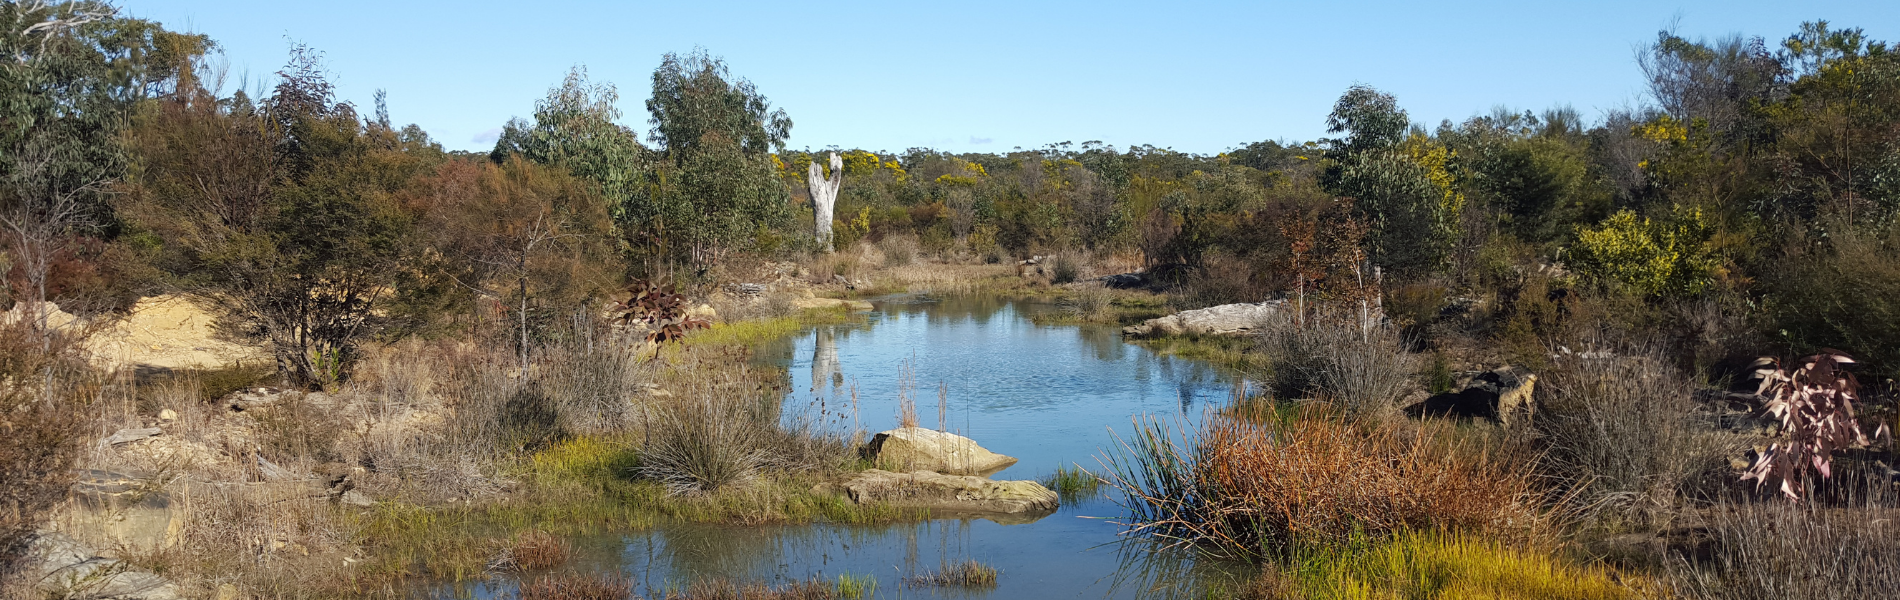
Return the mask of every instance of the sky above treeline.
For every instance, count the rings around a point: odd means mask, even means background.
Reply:
[[[510,116],[531,116],[534,104],[576,64],[620,89],[623,123],[645,134],[651,74],[664,53],[706,48],[792,116],[791,148],[842,147],[889,151],[928,147],[958,152],[995,152],[1096,139],[1120,147],[1145,144],[1211,154],[1263,139],[1299,141],[1321,138],[1330,106],[1348,86],[1361,82],[1394,94],[1417,122],[1459,121],[1502,106],[1521,111],[1570,105],[1592,120],[1611,109],[1643,104],[1646,92],[1634,52],[1671,25],[1683,37],[1760,36],[1773,49],[1804,21],[1826,19],[1835,27],[1862,27],[1872,39],[1900,41],[1900,1],[1617,0],[1593,2],[959,2],[953,3],[541,2],[122,0],[123,14],[160,21],[171,29],[208,34],[221,45],[227,91],[268,87],[294,40],[323,52],[340,97],[368,110],[378,89],[386,90],[392,121],[418,124],[449,149],[488,150]]]

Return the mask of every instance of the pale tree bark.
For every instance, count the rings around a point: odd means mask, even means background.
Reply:
[[[815,160],[809,165],[808,180],[814,211],[815,235],[818,243],[828,252],[833,251],[832,238],[832,226],[836,197],[842,182],[842,159],[835,153],[829,153],[830,176],[826,177],[822,168]]]

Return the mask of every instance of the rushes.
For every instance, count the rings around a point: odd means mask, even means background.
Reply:
[[[1632,600],[1649,597],[1644,589],[1628,587],[1619,576],[1599,566],[1581,567],[1568,563],[1555,554],[1507,547],[1501,542],[1464,535],[1409,532],[1366,547],[1307,548],[1267,580],[1275,585],[1256,585],[1255,596],[1267,598],[1297,598],[1317,600],[1396,597],[1430,599],[1442,598],[1499,597],[1530,600]]]
[[[1681,597],[1693,600],[1763,600],[1789,598],[1864,598],[1891,597],[1900,587],[1900,529],[1890,517],[1892,509],[1871,505],[1843,508],[1746,501],[1739,504],[1720,504],[1708,513],[1709,557],[1675,556],[1665,566],[1670,581]]]

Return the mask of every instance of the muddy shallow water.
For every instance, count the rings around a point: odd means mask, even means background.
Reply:
[[[1054,306],[993,298],[908,298],[881,301],[864,322],[819,327],[758,349],[759,363],[788,370],[791,390],[784,402],[786,418],[875,432],[896,426],[900,393],[914,398],[921,426],[955,431],[1020,461],[993,479],[1040,479],[1069,463],[1096,470],[1098,454],[1115,442],[1109,431],[1128,432],[1131,417],[1148,414],[1195,420],[1206,408],[1227,402],[1241,383],[1231,374],[1201,362],[1158,355],[1122,341],[1115,327],[1036,324],[1029,317]],[[1233,566],[1198,564],[1177,553],[1151,551],[1146,543],[1119,543],[1118,508],[1110,495],[1080,500],[1066,498],[1060,511],[1032,522],[1005,525],[983,519],[947,519],[883,526],[734,526],[671,524],[641,531],[576,538],[577,570],[618,570],[632,577],[646,597],[705,577],[779,584],[819,576],[834,580],[841,574],[878,577],[877,597],[1108,598],[1190,596],[1210,579],[1234,577]],[[906,575],[971,558],[1000,569],[999,583],[993,590],[913,589],[901,585]],[[512,597],[511,582],[499,581],[440,592],[445,596]]]

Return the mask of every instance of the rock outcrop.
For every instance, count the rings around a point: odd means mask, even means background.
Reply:
[[[1527,415],[1534,411],[1533,397],[1537,375],[1519,367],[1505,366],[1480,374],[1469,381],[1460,391],[1437,394],[1407,408],[1407,412],[1415,416],[1445,416],[1493,419],[1508,424],[1520,415]]]
[[[184,525],[185,515],[161,480],[152,474],[90,469],[79,472],[79,477],[72,489],[73,503],[72,519],[75,525],[95,532],[118,547],[141,552],[155,551],[169,546],[177,541]]]
[[[936,512],[1010,515],[1020,517],[1037,517],[1055,511],[1059,504],[1059,495],[1034,481],[998,481],[976,476],[942,474],[934,471],[920,470],[903,473],[871,469],[860,473],[843,483],[831,486],[832,491],[840,492],[856,503],[881,503],[900,507],[929,509]]]
[[[989,451],[970,439],[959,435],[917,427],[908,427],[878,433],[859,452],[866,459],[904,471],[927,471],[955,475],[987,476],[1015,464],[1018,459]]]
[[[1230,304],[1180,312],[1175,314],[1148,320],[1138,325],[1123,328],[1123,335],[1135,337],[1155,337],[1193,334],[1198,335],[1237,335],[1252,332],[1284,311],[1284,301]]]

